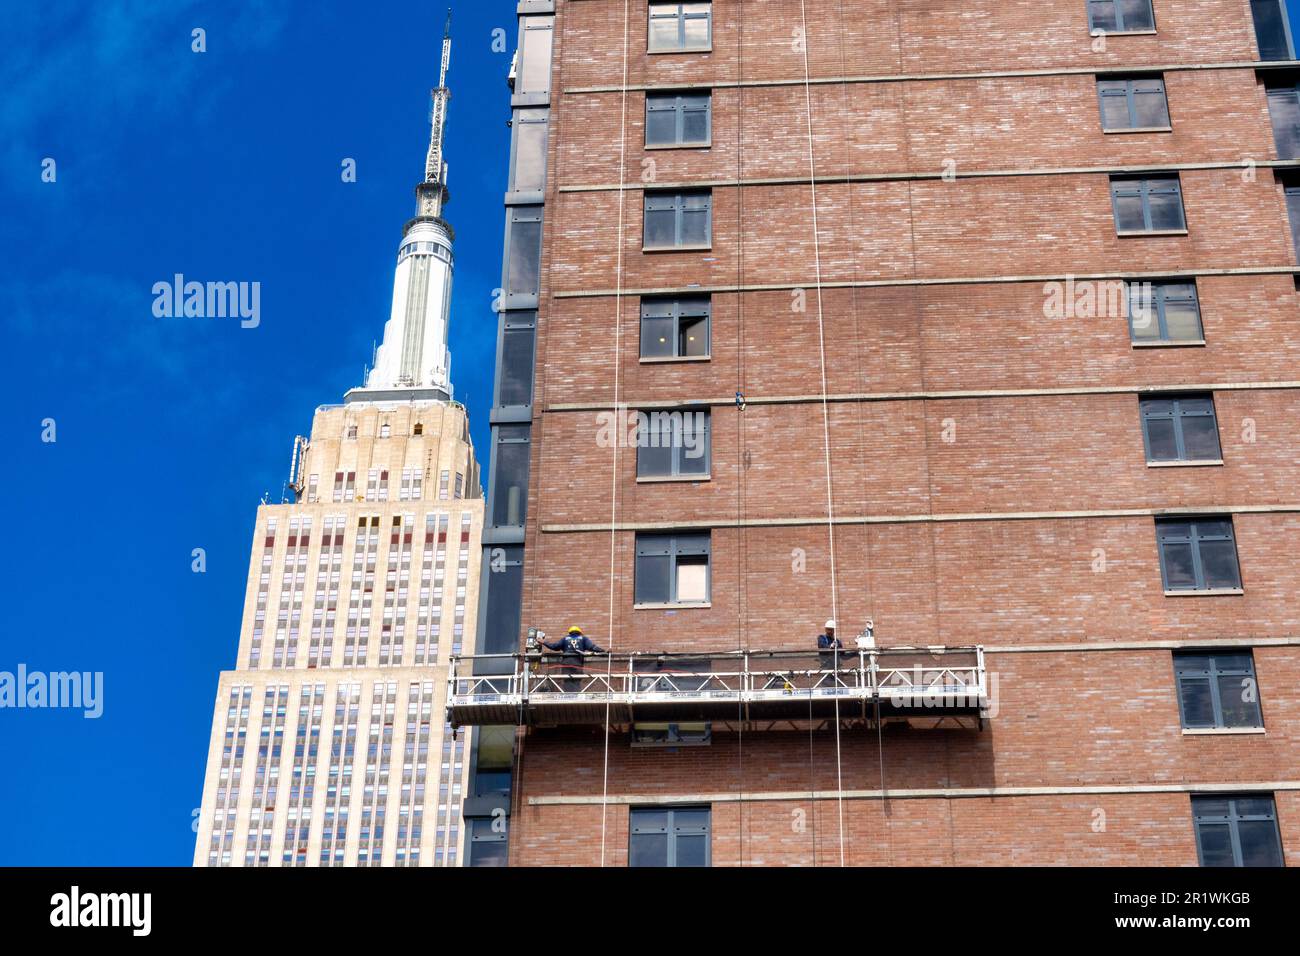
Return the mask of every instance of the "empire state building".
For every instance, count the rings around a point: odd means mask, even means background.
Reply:
[[[475,632],[483,500],[465,407],[452,400],[447,341],[453,264],[452,229],[442,216],[448,197],[443,146],[449,96],[446,80],[451,48],[449,29],[442,44],[439,86],[433,91],[431,140],[414,218],[406,224],[398,251],[391,312],[366,382],[346,393],[343,403],[316,408],[309,437],[295,438],[289,481],[294,501],[260,506],[257,513],[236,666],[219,677],[194,860],[195,866],[455,866],[464,855],[460,808],[467,765],[464,740],[454,740],[444,716],[447,663]]]

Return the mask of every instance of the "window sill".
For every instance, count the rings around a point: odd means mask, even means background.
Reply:
[[[686,362],[706,362],[711,360],[711,355],[704,355],[700,356],[643,356],[639,358],[639,362],[643,364],[660,364]]]
[[[1244,595],[1244,588],[1219,588],[1217,589],[1194,589],[1164,590],[1164,596],[1169,597],[1217,596],[1230,595]]]
[[[1115,128],[1111,129],[1103,128],[1103,133],[1108,135],[1119,134],[1134,134],[1164,132],[1172,132],[1172,126],[1158,126],[1154,127],[1143,127]]]
[[[649,150],[675,150],[698,149],[707,149],[711,148],[711,141],[704,141],[706,142],[694,143],[645,144],[644,149]]]
[[[1156,230],[1117,231],[1116,236],[1120,238],[1162,236],[1184,236],[1188,235],[1188,229]]]
[[[1207,343],[1205,339],[1196,339],[1192,340],[1172,340],[1150,341],[1135,341],[1131,342],[1132,347],[1137,348],[1155,348],[1192,347],[1205,346]]]
[[[1160,461],[1148,461],[1146,465],[1150,468],[1189,467],[1222,466],[1224,463],[1222,459],[1215,460],[1182,460]]]
[[[671,246],[662,246],[652,247],[643,245],[642,250],[643,253],[679,252],[688,251],[711,251],[713,246],[710,244]]]
[[[1157,31],[1153,29],[1149,30],[1115,31],[1107,31],[1099,29],[1091,30],[1089,35],[1093,37],[1104,36],[1108,37],[1117,36],[1150,36],[1157,35]]]
[[[1265,727],[1215,727],[1213,728],[1182,728],[1182,735],[1262,735],[1266,733]]]
[[[691,54],[706,53],[711,53],[713,49],[711,44],[706,46],[692,47],[687,47],[659,50],[647,48],[647,55],[653,55]]]
[[[637,476],[636,483],[673,483],[711,481],[711,474],[705,474],[703,475],[652,476]]]
[[[634,603],[633,609],[686,609],[711,608],[711,602],[673,603]]]

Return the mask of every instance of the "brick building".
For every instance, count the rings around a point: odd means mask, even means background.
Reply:
[[[511,75],[514,129],[478,649],[494,656],[454,662],[451,723],[476,727],[476,762],[466,812],[470,864],[1276,864],[1300,862],[1300,654],[1300,494],[1300,283],[1294,236],[1300,227],[1300,115],[1291,32],[1282,0],[1075,0],[1053,3],[785,0],[529,2],[519,3],[520,49]],[[577,679],[528,640],[533,627],[554,641],[575,622],[611,655],[589,654]],[[842,660],[817,655],[815,641],[827,617],[838,621]]]

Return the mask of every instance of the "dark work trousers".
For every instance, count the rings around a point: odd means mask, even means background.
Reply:
[[[821,671],[835,671],[837,662],[835,649],[824,649],[819,652],[820,664]],[[821,686],[834,686],[829,682],[823,681]],[[842,650],[839,655],[842,657]]]
[[[567,654],[562,658],[561,673],[569,676],[562,682],[565,693],[574,693],[579,691],[582,685],[581,676],[583,672],[583,659],[582,655]]]

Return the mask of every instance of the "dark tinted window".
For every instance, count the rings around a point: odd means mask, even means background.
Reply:
[[[1175,652],[1174,661],[1183,728],[1205,728],[1262,727],[1263,723],[1252,653],[1246,651],[1241,653]]]
[[[1196,795],[1191,798],[1200,864],[1206,867],[1279,867],[1284,865],[1281,842],[1273,795]]]
[[[1221,456],[1213,399],[1209,394],[1176,396],[1157,396],[1140,399],[1140,408],[1147,458],[1151,462],[1182,461],[1218,461]]]
[[[1232,520],[1216,518],[1189,519],[1158,519],[1156,526],[1162,574],[1165,590],[1195,590],[1238,589],[1241,585]]]
[[[711,810],[707,807],[686,808],[635,808],[630,811],[629,867],[705,867],[710,865]]]

